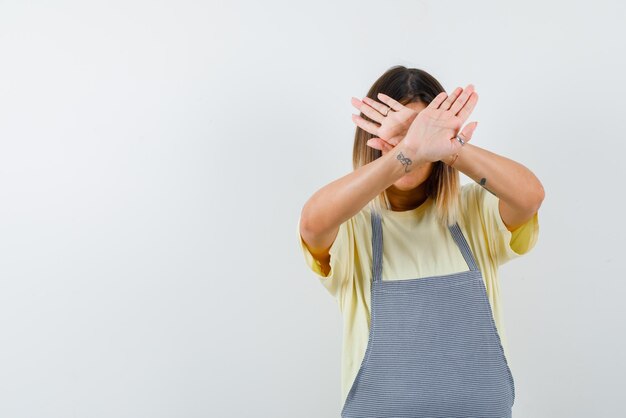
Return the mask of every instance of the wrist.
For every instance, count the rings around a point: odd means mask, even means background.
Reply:
[[[468,145],[467,143],[460,148],[458,149],[457,153],[453,154],[449,156],[444,160],[441,160],[449,166],[457,168],[454,166],[458,165],[458,159],[463,151]]]
[[[441,160],[443,162],[447,165],[451,167],[453,167],[457,159],[459,154],[457,153],[455,154],[453,154]]]
[[[405,167],[406,172],[413,170],[415,167],[419,167],[430,162],[423,156],[419,149],[416,149],[405,144],[401,142],[396,145],[390,153],[393,154],[393,158],[397,160],[402,163]]]

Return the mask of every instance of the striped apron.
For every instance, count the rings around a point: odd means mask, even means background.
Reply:
[[[422,418],[511,418],[515,395],[514,380],[508,365],[493,317],[482,276],[458,223],[448,227],[470,270],[464,272],[421,278],[382,281],[382,261],[383,251],[382,222],[379,214],[372,212],[372,231],[373,265],[372,272],[370,330],[366,352],[341,412],[343,418],[393,417]]]

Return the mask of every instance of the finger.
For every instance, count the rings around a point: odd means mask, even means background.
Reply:
[[[387,152],[395,148],[388,143],[380,138],[371,138],[365,143],[369,146],[376,149]]]
[[[469,139],[463,132],[459,132],[455,137],[450,138],[449,143],[449,148],[447,153],[448,155],[452,155],[457,153],[461,150],[463,146],[457,138],[457,136],[461,138],[463,140],[463,144],[467,143],[471,137]]]
[[[465,105],[471,95],[475,90],[474,86],[470,83],[465,90],[463,92],[453,104],[450,109],[451,112],[456,115],[461,108]]]
[[[446,98],[447,97],[447,93],[445,91],[440,93],[429,103],[428,107],[432,108],[433,109],[437,109],[440,105]]]
[[[383,148],[383,144],[379,141],[375,140],[378,138],[371,138],[373,139],[369,139],[366,143],[366,145],[372,148],[383,151],[382,150]]]
[[[366,96],[366,97],[363,98],[363,101],[372,108],[376,110],[383,117],[387,115],[390,110],[388,106],[382,103],[376,101]]]
[[[359,101],[355,98],[353,98],[352,102],[361,112],[368,117],[373,120],[379,123],[382,123],[384,116],[365,102],[366,101]],[[361,105],[357,107],[355,101],[358,101]],[[367,98],[368,99],[371,101],[371,99]]]
[[[466,145],[472,138],[473,132],[477,125],[477,122],[473,122],[467,125],[457,134],[464,142]],[[458,139],[455,137],[451,139],[451,144],[453,149],[452,153],[458,152],[463,146]]]
[[[360,111],[363,104],[360,100],[354,97],[351,98],[351,103],[356,109]]]
[[[381,138],[377,138],[381,141],[385,151],[387,152],[393,149],[394,147],[393,145],[386,141]]]
[[[378,93],[377,97],[384,103],[389,106],[392,110],[399,111],[406,107],[391,97],[383,93]]]
[[[459,134],[460,137],[466,142],[471,140],[474,132],[477,126],[478,122],[475,121],[468,124],[463,128]]]
[[[440,110],[446,110],[450,109],[450,107],[455,101],[459,95],[463,90],[459,87],[457,87],[452,93],[452,94],[448,96],[445,100],[439,107]]]
[[[372,134],[374,135],[378,135],[378,130],[379,126],[372,122],[368,121],[357,115],[352,114],[352,119],[355,124],[359,127],[367,132]]]
[[[477,103],[478,99],[478,95],[474,90],[470,96],[466,103],[464,105],[458,112],[456,115],[463,121],[467,120],[467,119],[475,107]]]

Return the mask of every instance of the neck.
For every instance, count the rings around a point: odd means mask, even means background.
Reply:
[[[424,203],[428,196],[426,195],[424,182],[422,184],[414,189],[408,190],[399,190],[393,185],[387,189],[387,196],[391,206],[391,210],[396,211],[405,211],[414,209]]]

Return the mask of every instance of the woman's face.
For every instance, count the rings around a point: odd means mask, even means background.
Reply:
[[[427,180],[431,173],[434,164],[430,162],[419,166],[411,165],[411,171],[396,181],[393,185],[396,188],[401,191],[407,191],[412,190],[419,186]],[[419,112],[427,106],[420,102],[415,102],[404,105]],[[383,150],[382,152],[384,156],[388,151]]]

